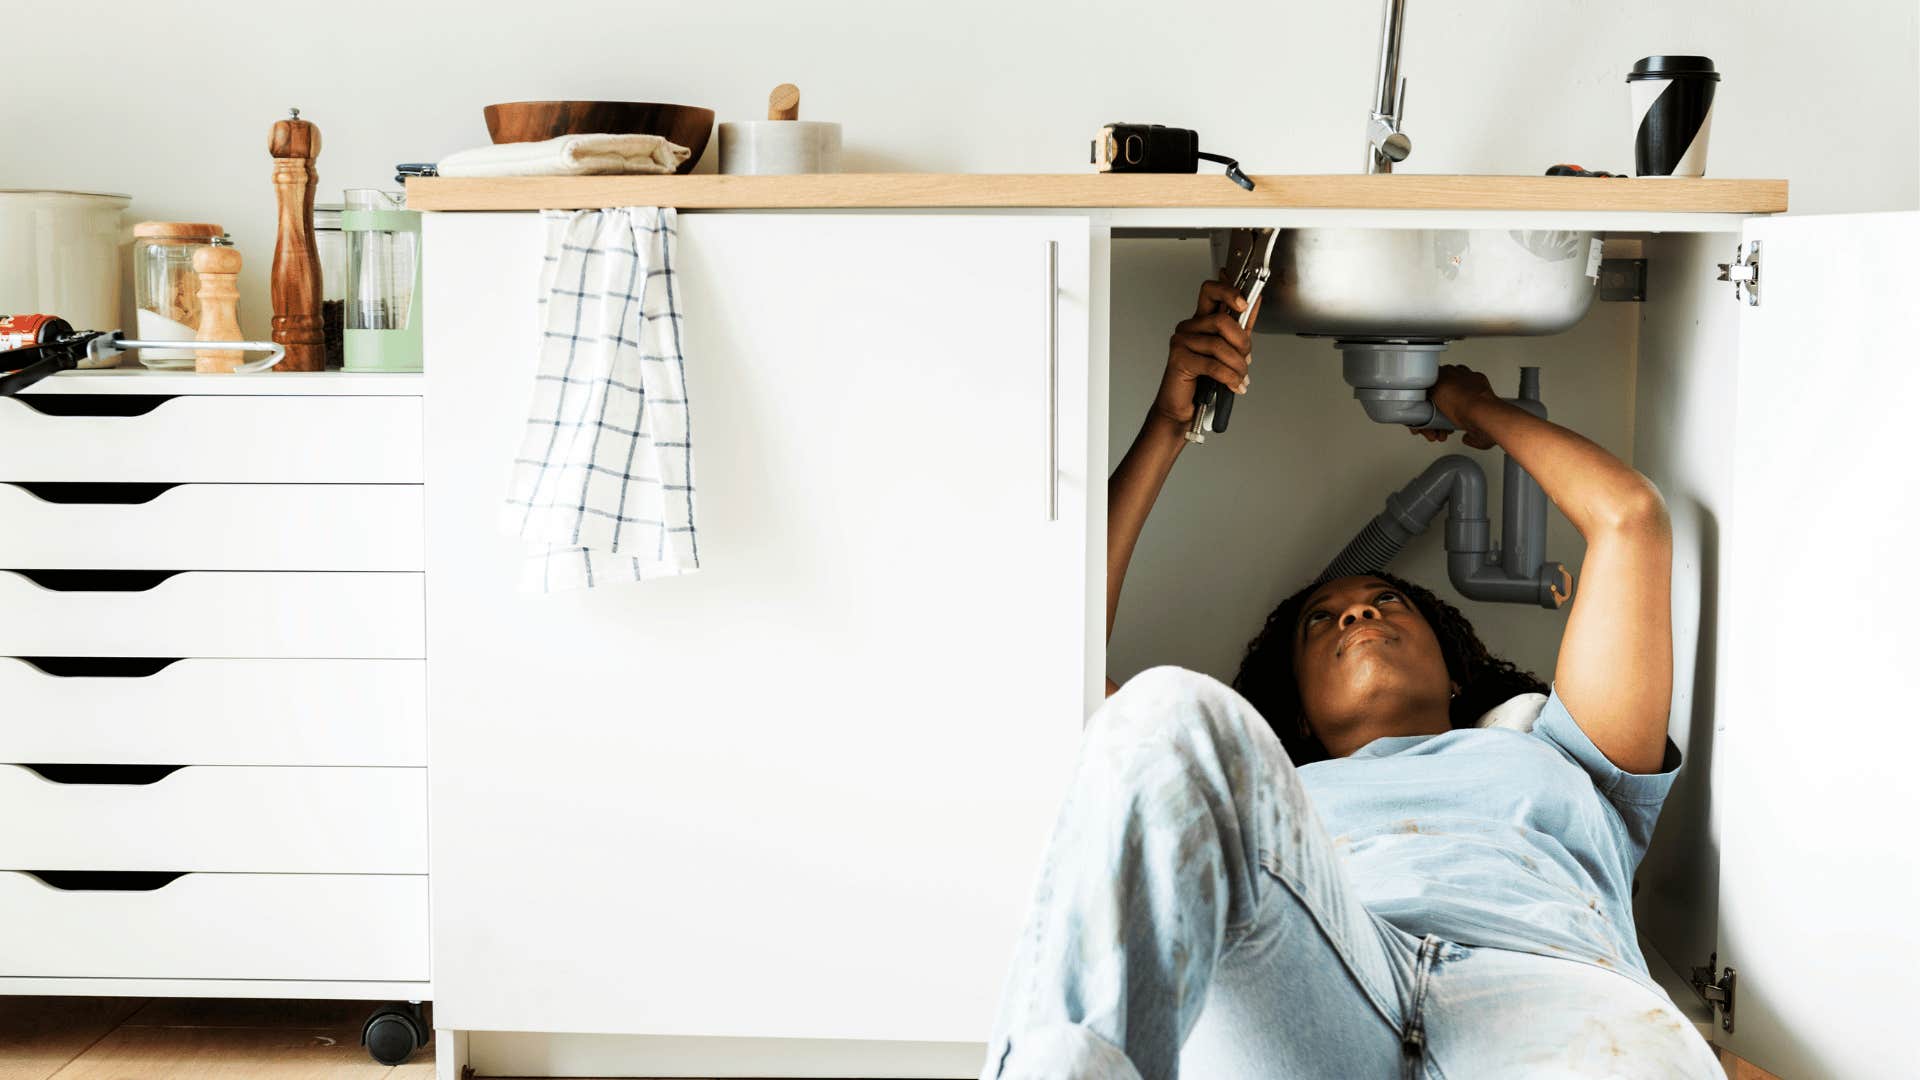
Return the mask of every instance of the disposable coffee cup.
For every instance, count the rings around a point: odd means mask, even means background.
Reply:
[[[1720,76],[1709,57],[1700,56],[1657,56],[1648,56],[1636,62],[1627,78],[1633,115],[1636,176],[1647,177],[1701,177],[1704,173],[1715,92]]]

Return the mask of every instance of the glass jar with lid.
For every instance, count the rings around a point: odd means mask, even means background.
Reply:
[[[199,282],[192,266],[193,254],[201,248],[223,242],[224,232],[218,224],[186,222],[141,222],[134,227],[133,261],[137,321],[134,336],[143,340],[194,341],[200,320]],[[195,355],[191,348],[141,350],[140,362],[149,368],[192,369]]]
[[[344,358],[344,312],[346,293],[346,243],[341,224],[342,205],[315,205],[313,218],[316,242],[316,252],[321,269],[322,289],[321,311],[325,359],[324,366],[330,370],[342,368]]]

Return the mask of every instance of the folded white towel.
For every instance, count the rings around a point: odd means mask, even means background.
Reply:
[[[604,174],[670,174],[687,160],[691,151],[654,134],[571,134],[540,142],[506,143],[466,150],[448,156],[438,163],[438,173],[444,177],[554,176]]]

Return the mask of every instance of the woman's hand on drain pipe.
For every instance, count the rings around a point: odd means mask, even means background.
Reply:
[[[1467,419],[1475,405],[1490,400],[1499,400],[1488,379],[1482,374],[1463,365],[1448,364],[1440,366],[1437,381],[1428,394],[1433,406],[1462,432],[1464,442],[1470,447],[1483,450],[1493,448],[1494,441],[1473,428]],[[1414,434],[1424,436],[1429,442],[1445,442],[1451,432],[1422,429],[1410,429]]]

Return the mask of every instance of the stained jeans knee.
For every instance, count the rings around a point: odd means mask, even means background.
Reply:
[[[1276,822],[1287,822],[1296,843],[1311,820],[1312,808],[1292,764],[1275,735],[1253,707],[1235,691],[1211,677],[1177,667],[1161,666],[1137,674],[1089,720],[1082,750],[1082,775],[1070,800],[1078,799],[1083,782],[1114,789],[1105,793],[1115,802],[1128,804],[1128,815],[1146,832],[1183,836],[1179,862],[1188,871],[1202,848],[1212,846],[1224,856],[1217,883],[1230,889],[1226,929],[1230,934],[1248,923],[1264,881],[1257,868],[1286,845],[1274,837]]]
[[[1090,720],[1073,784],[1061,812],[996,1025],[986,1076],[1043,1073],[1072,1077],[1081,1053],[1111,1044],[1149,1080],[1177,1074],[1181,1049],[1226,958],[1237,964],[1253,957],[1286,968],[1324,970],[1334,979],[1289,1007],[1293,1011],[1333,1008],[1368,1021],[1362,1028],[1393,1046],[1393,981],[1380,928],[1352,897],[1331,846],[1278,739],[1244,698],[1213,679],[1172,668],[1157,668],[1133,679]],[[1059,1039],[1061,1024],[1083,1028],[1098,1041]]]
[[[1115,751],[1146,745],[1192,748],[1209,744],[1221,751],[1263,758],[1273,754],[1286,758],[1279,742],[1251,704],[1228,686],[1209,676],[1174,666],[1160,666],[1138,673],[1105,702],[1088,721],[1085,735],[1089,748],[1102,747]]]

